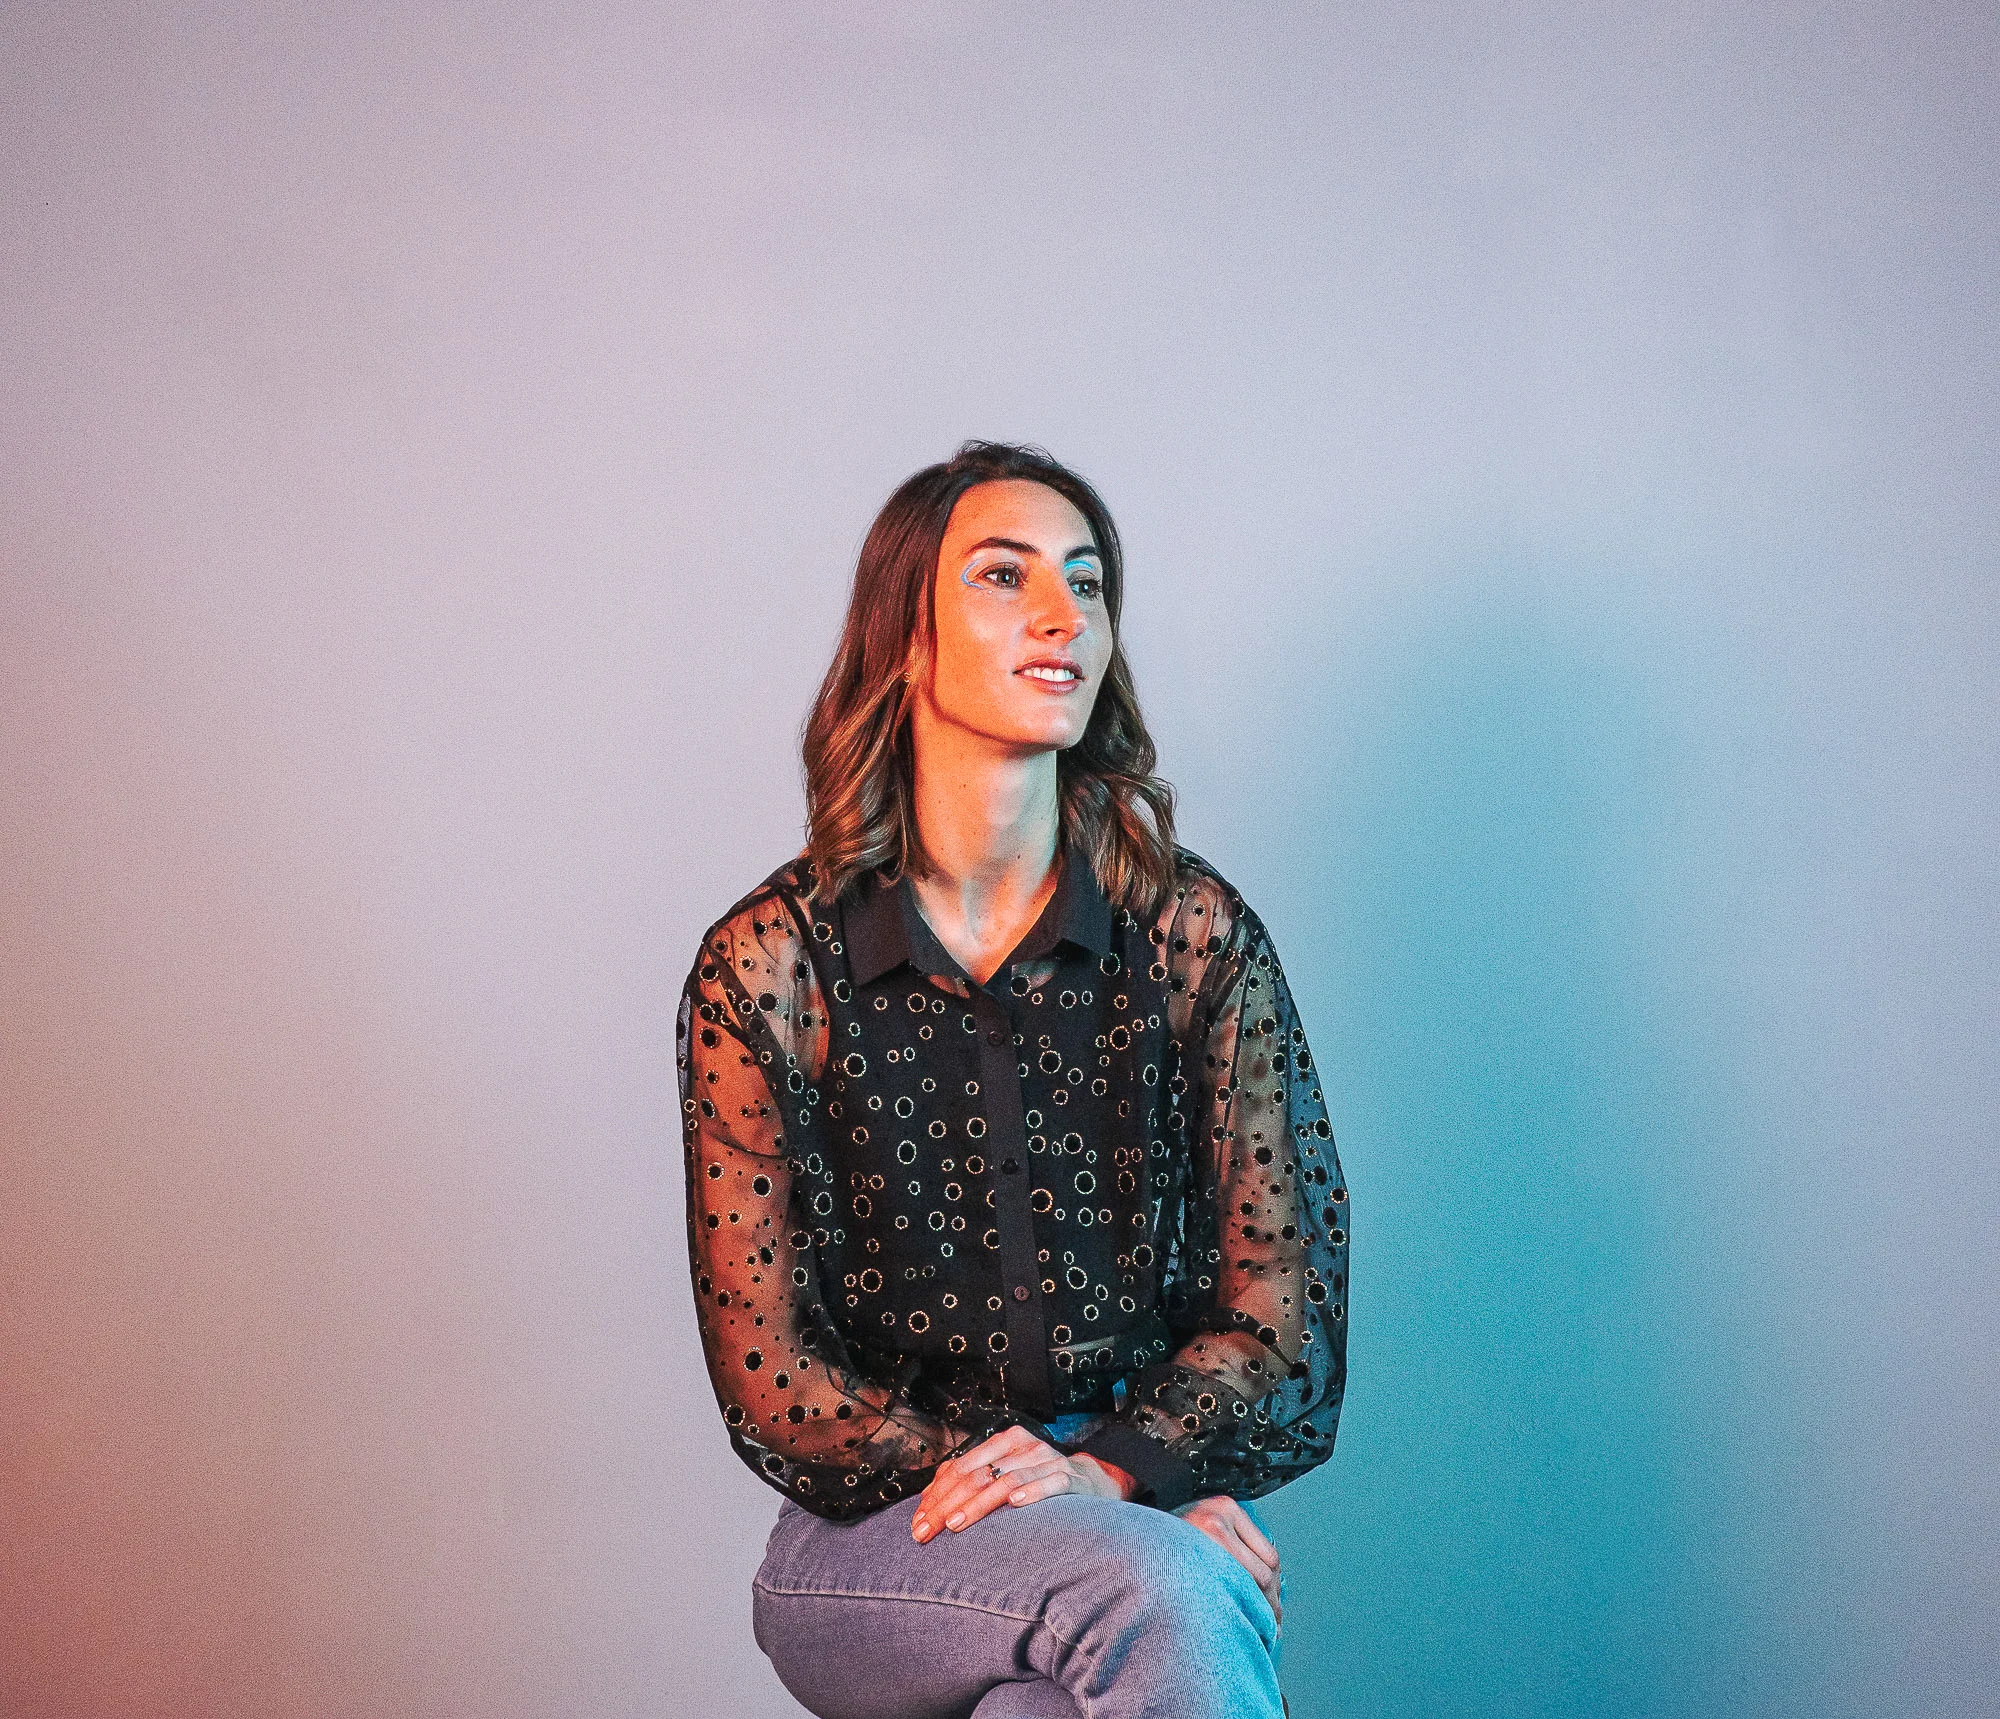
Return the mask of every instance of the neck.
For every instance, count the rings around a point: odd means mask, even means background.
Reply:
[[[915,820],[932,869],[916,882],[922,897],[941,906],[948,902],[966,922],[977,923],[1047,898],[1059,835],[1056,755],[1053,751],[1011,752],[955,726],[932,719],[927,712],[914,716]]]

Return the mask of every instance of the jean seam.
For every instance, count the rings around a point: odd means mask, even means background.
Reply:
[[[829,1587],[782,1587],[757,1578],[752,1587],[775,1597],[846,1598],[881,1602],[942,1605],[974,1611],[1026,1624],[1042,1624],[1046,1621],[1035,1614],[1018,1614],[996,1606],[934,1594],[890,1593]]]
[[[876,1602],[940,1605],[996,1616],[1043,1630],[1067,1651],[1080,1652],[1079,1644],[1070,1641],[1052,1626],[1046,1615],[1017,1614],[997,1607],[935,1595],[885,1594],[844,1589],[778,1587],[759,1579],[753,1579],[753,1588],[773,1597],[830,1598],[852,1598]],[[1090,1719],[1081,1699],[1072,1693],[1071,1697],[1083,1719]]]
[[[1079,1644],[1063,1636],[1049,1620],[1046,1614],[1017,1614],[999,1607],[932,1594],[890,1594],[840,1588],[800,1588],[780,1587],[760,1579],[753,1579],[753,1587],[773,1597],[798,1597],[809,1598],[838,1597],[880,1602],[943,1605],[999,1617],[1040,1628],[1066,1649],[1077,1652]]]

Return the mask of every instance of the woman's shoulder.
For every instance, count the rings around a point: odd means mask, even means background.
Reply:
[[[810,935],[814,917],[810,897],[812,878],[809,859],[802,853],[783,863],[736,901],[702,933],[701,956],[729,953],[749,942],[770,950],[777,944],[794,942]]]
[[[1175,845],[1175,887],[1161,914],[1163,925],[1178,934],[1203,943],[1214,936],[1227,940],[1237,932],[1253,934],[1261,930],[1261,922],[1233,884],[1208,860],[1189,849]],[[1198,940],[1190,936],[1196,929],[1202,933]]]
[[[1236,886],[1202,856],[1176,846],[1176,888],[1158,923],[1170,942],[1185,939],[1191,947],[1213,954],[1228,948],[1241,957],[1261,963],[1277,962],[1276,942],[1266,922]]]
[[[1199,893],[1205,898],[1219,899],[1237,896],[1237,892],[1212,863],[1192,850],[1176,844],[1174,848],[1176,894]]]

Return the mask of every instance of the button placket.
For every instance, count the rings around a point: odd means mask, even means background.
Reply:
[[[995,1207],[1004,1294],[1002,1304],[1007,1343],[1005,1377],[1009,1401],[1044,1420],[1054,1413],[1048,1366],[1046,1322],[1030,1199],[1029,1177],[1019,1173],[1028,1156],[1019,1067],[1012,1045],[1012,1024],[1000,1002],[977,989],[970,998],[980,1032],[981,1088],[999,1165],[995,1182]]]

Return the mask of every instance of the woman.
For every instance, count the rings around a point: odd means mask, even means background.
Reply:
[[[756,1636],[790,1690],[823,1719],[886,1715],[1276,1715],[1280,1559],[1244,1506],[1330,1454],[1345,1375],[1346,1192],[1305,1038],[1265,928],[1213,869],[1172,843],[1172,807],[1117,639],[1123,569],[1113,520],[1087,483],[1037,450],[973,442],[896,491],[863,545],[841,640],[804,732],[809,845],[707,933],[683,1000],[680,1049],[693,1265],[706,1357],[735,1450],[786,1498],[754,1588]]]

